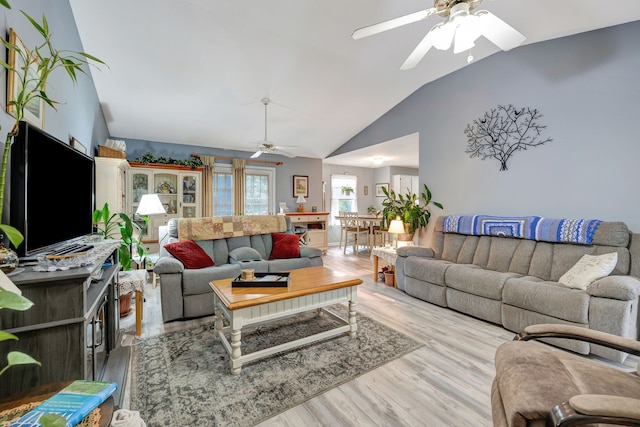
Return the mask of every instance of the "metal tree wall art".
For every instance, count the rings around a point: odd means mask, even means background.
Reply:
[[[530,107],[517,109],[511,104],[505,107],[500,105],[484,113],[483,117],[473,120],[464,131],[468,140],[467,148],[465,152],[470,154],[470,158],[479,157],[483,160],[492,157],[501,162],[500,172],[507,170],[507,160],[517,151],[542,145],[553,140],[549,137],[543,139],[542,132],[546,127],[537,121],[543,116],[538,110]]]

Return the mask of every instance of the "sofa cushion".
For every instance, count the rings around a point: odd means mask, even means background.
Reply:
[[[256,250],[250,247],[240,247],[233,250],[229,252],[229,258],[231,263],[236,263],[250,261],[258,261],[263,259],[260,253]]]
[[[577,263],[563,275],[559,279],[559,283],[572,288],[586,290],[590,284],[597,280],[607,276],[612,272],[616,265],[618,256],[617,252],[601,255],[583,255]]]
[[[560,277],[576,264],[584,254],[594,255],[596,247],[592,246],[557,243],[558,244],[552,244],[553,248],[553,255],[550,280],[553,281],[558,281]]]
[[[489,252],[489,256],[486,269],[501,272],[508,272],[512,258],[521,241],[520,239],[499,237],[491,237],[491,242]]]
[[[512,278],[506,281],[503,288],[502,299],[503,303],[571,322],[583,324],[588,324],[589,296],[585,291],[569,288],[556,282],[546,281],[530,276],[519,278]]]
[[[480,296],[491,299],[500,301],[502,296],[502,289],[505,282],[509,279],[515,277],[519,277],[518,273],[501,272],[483,269],[475,265],[454,264],[447,269],[445,275],[445,282],[448,287],[467,293]]]
[[[429,258],[423,258],[411,256],[405,260],[404,269],[406,276],[418,279],[435,285],[445,286],[445,272],[450,266],[455,265],[450,262],[442,260],[437,260]]]
[[[214,262],[208,254],[193,240],[183,240],[185,241],[176,242],[165,245],[165,249],[184,264],[187,269],[198,269],[213,266]]]
[[[209,294],[213,292],[209,285],[211,281],[226,279],[232,279],[241,275],[241,267],[236,264],[225,264],[199,269],[184,270],[182,277],[182,296],[190,295]],[[202,298],[209,298],[207,295]],[[210,299],[214,297],[211,294]]]
[[[294,234],[276,233],[272,233],[272,237],[273,245],[269,259],[279,259],[300,258],[300,250],[299,237]]]

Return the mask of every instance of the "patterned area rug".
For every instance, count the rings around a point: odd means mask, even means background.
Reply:
[[[214,338],[213,323],[195,327],[141,340],[134,348],[132,365],[131,410],[139,410],[148,427],[165,426],[250,426],[267,419],[420,347],[416,341],[367,317],[357,315],[358,332],[353,339],[346,334],[275,355],[243,365],[240,376],[231,375],[229,358],[219,341]],[[249,353],[271,345],[320,332],[336,326],[336,320],[327,315],[319,316],[312,312],[243,330],[243,352]],[[329,308],[344,318],[347,310],[346,305],[337,305]]]

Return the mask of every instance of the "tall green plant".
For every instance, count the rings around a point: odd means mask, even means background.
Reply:
[[[99,234],[108,239],[120,239],[121,243],[119,250],[119,260],[123,271],[132,270],[132,257],[131,248],[136,245],[138,257],[142,258],[146,252],[140,240],[135,237],[135,225],[128,215],[124,213],[111,213],[109,207],[108,203],[105,203],[102,208],[94,211],[92,220]]]
[[[429,207],[431,204],[443,210],[442,204],[432,200],[432,193],[426,184],[423,184],[423,191],[419,196],[413,193],[409,192],[404,195],[395,193],[393,190],[387,190],[383,185],[382,189],[386,198],[382,203],[383,209],[379,212],[382,216],[382,228],[388,228],[390,222],[398,217],[404,222],[407,233],[414,233],[418,228],[427,226],[431,216],[431,211]]]
[[[17,89],[15,99],[9,102],[8,106],[12,107],[15,121],[11,129],[5,136],[5,142],[0,169],[0,215],[4,208],[4,193],[6,181],[6,173],[11,143],[18,134],[19,130],[19,122],[24,119],[24,111],[29,102],[42,100],[48,105],[55,109],[58,102],[49,98],[45,90],[47,81],[52,72],[60,68],[64,69],[73,83],[77,83],[78,73],[86,74],[82,66],[91,65],[90,60],[103,65],[105,62],[87,53],[55,49],[51,41],[48,22],[43,14],[41,23],[36,21],[23,11],[20,11],[42,37],[43,41],[31,50],[23,48],[4,39],[0,39],[5,47],[21,57],[20,67],[15,67],[5,62],[0,60],[0,65],[6,69],[8,73],[14,73],[14,79]],[[9,239],[13,246],[17,248],[23,242],[23,236],[18,230],[6,224],[0,224],[0,229]],[[10,8],[9,4],[5,1],[0,1],[1,5]],[[34,63],[36,67],[36,73],[32,72]]]

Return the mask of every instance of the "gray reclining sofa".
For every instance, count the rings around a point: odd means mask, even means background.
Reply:
[[[556,323],[580,326],[638,340],[638,309],[640,282],[637,278],[640,266],[640,235],[631,234],[623,222],[601,222],[596,229],[590,244],[556,243],[519,238],[485,235],[469,235],[443,231],[443,220],[451,217],[440,217],[436,220],[431,247],[399,247],[396,270],[398,288],[413,296],[437,305],[450,308],[502,326],[511,331],[518,332],[530,325],[544,323]],[[559,279],[586,254],[594,255],[609,254],[617,252],[617,264],[610,275],[593,282],[585,290],[571,288],[559,283]],[[584,354],[592,353],[616,361],[624,360],[625,354],[592,344],[555,339],[548,342]]]
[[[300,245],[300,257],[285,259],[270,259],[273,245],[271,231],[264,232],[258,228],[248,229],[247,225],[239,222],[243,219],[259,217],[214,217],[212,219],[231,224],[233,220],[237,224],[235,232],[220,233],[224,235],[232,235],[236,237],[219,237],[202,240],[192,239],[214,260],[215,266],[196,269],[188,269],[164,248],[165,244],[180,241],[178,219],[170,219],[165,237],[161,231],[161,245],[159,258],[153,271],[160,276],[162,314],[164,322],[180,319],[201,317],[214,314],[212,290],[209,285],[210,281],[238,277],[243,269],[253,269],[257,272],[267,272],[282,271],[323,265],[322,250],[315,247]],[[290,218],[282,216],[286,224],[281,229],[272,231],[291,233]],[[187,222],[191,219],[180,219]]]

